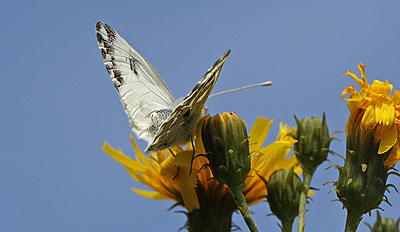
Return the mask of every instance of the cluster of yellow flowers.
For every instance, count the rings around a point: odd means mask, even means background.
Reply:
[[[329,144],[334,138],[330,137],[326,122],[325,113],[323,119],[311,117],[297,122],[297,129],[280,123],[280,128],[276,141],[263,147],[273,121],[260,116],[255,120],[248,137],[245,123],[234,113],[225,113],[214,117],[206,116],[198,123],[193,143],[187,144],[185,148],[176,147],[144,155],[130,135],[135,154],[134,158],[124,155],[121,150],[116,150],[105,142],[103,146],[104,151],[124,166],[132,178],[149,186],[154,192],[133,188],[134,192],[150,199],[170,199],[187,209],[189,218],[187,226],[192,231],[229,231],[231,227],[231,216],[239,208],[251,231],[258,231],[256,227],[250,228],[251,221],[246,214],[247,206],[253,205],[266,198],[267,188],[273,190],[267,198],[269,204],[275,204],[273,212],[282,222],[284,230],[290,231],[294,218],[299,215],[299,229],[304,228],[304,219],[306,199],[309,189],[311,178],[318,165],[325,161],[329,152]],[[383,193],[388,189],[386,183],[388,172],[400,159],[400,91],[394,90],[387,80],[383,82],[376,80],[369,86],[365,74],[365,66],[358,64],[362,79],[358,78],[352,71],[347,71],[346,75],[351,76],[362,88],[358,92],[351,84],[342,91],[342,98],[346,101],[350,113],[346,127],[346,154],[344,166],[332,165],[339,169],[339,177],[337,182],[333,182],[338,197],[348,211],[345,231],[355,231],[363,215],[378,207],[385,198]],[[235,191],[243,195],[246,206],[244,210]],[[283,207],[284,201],[291,203],[279,216],[279,207]],[[290,217],[286,215],[288,208],[295,208]],[[267,186],[270,179],[274,174],[273,185]],[[303,172],[303,181],[296,175]],[[232,187],[231,183],[239,183],[239,187]],[[244,157],[236,157],[239,153],[243,153]],[[275,175],[281,169],[287,170]],[[293,147],[295,153],[289,155]],[[283,194],[282,189],[289,192]],[[273,196],[274,191],[278,196]]]
[[[106,143],[103,145],[103,150],[123,165],[124,165],[130,175],[136,180],[147,185],[155,191],[149,191],[133,189],[133,191],[145,197],[153,199],[170,199],[181,205],[186,207],[189,212],[195,209],[199,209],[199,200],[205,196],[197,196],[195,189],[199,184],[206,190],[205,194],[213,194],[210,198],[217,202],[227,198],[230,194],[226,187],[218,186],[218,182],[214,180],[210,168],[202,168],[207,162],[207,158],[198,155],[206,154],[201,139],[201,130],[197,128],[195,140],[195,157],[192,167],[192,175],[189,175],[191,158],[193,153],[193,149],[190,142],[184,151],[181,147],[170,148],[176,156],[174,157],[168,150],[164,150],[152,153],[148,156],[144,155],[130,135],[130,138],[136,154],[134,159],[123,154],[121,150],[116,150]],[[265,185],[261,179],[257,177],[257,174],[263,176],[267,181],[273,172],[280,169],[289,169],[294,167],[297,173],[301,172],[299,164],[294,156],[288,156],[293,143],[297,141],[286,134],[295,132],[295,128],[280,124],[280,130],[278,134],[276,142],[262,148],[262,146],[268,134],[273,121],[259,116],[254,123],[249,134],[249,142],[252,153],[251,171],[246,181],[244,192],[246,200],[249,205],[255,204],[263,200],[266,193],[266,189]],[[228,199],[233,205],[233,199]],[[175,165],[180,167],[178,172]]]

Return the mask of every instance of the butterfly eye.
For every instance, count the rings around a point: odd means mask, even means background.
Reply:
[[[191,109],[189,108],[183,115],[183,117],[188,117],[190,114]]]

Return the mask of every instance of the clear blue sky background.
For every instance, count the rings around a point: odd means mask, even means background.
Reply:
[[[133,151],[128,138],[130,132],[128,122],[112,83],[104,67],[97,45],[94,29],[97,20],[108,23],[153,64],[177,97],[185,96],[215,61],[228,49],[232,49],[213,92],[215,92],[272,79],[273,86],[242,91],[213,98],[206,102],[211,115],[233,110],[251,126],[258,114],[275,119],[267,144],[276,138],[280,120],[294,126],[293,114],[300,118],[314,115],[320,117],[325,109],[330,131],[343,131],[336,136],[343,142],[333,142],[331,148],[340,154],[345,155],[344,129],[349,112],[340,94],[348,84],[357,84],[350,78],[341,75],[351,68],[358,76],[357,61],[367,65],[366,73],[370,83],[375,79],[389,79],[396,89],[400,89],[399,67],[400,59],[400,1],[364,2],[335,1],[327,4],[319,1],[297,2],[264,2],[205,1],[196,4],[185,1],[72,1],[8,1],[3,3],[0,12],[1,54],[0,113],[0,231],[177,231],[185,222],[185,215],[166,210],[172,205],[173,201],[153,201],[134,194],[129,187],[147,188],[131,179],[123,167],[103,152],[101,148],[103,140],[131,155]],[[343,231],[346,213],[339,202],[330,202],[336,198],[336,193],[326,194],[333,188],[332,184],[322,185],[328,181],[338,179],[338,171],[334,169],[324,170],[332,164],[343,165],[343,160],[336,156],[330,156],[331,163],[325,162],[317,171],[311,185],[319,189],[308,207],[306,218],[306,231]],[[264,217],[271,212],[265,202],[250,208],[261,231],[279,231],[276,217]],[[397,219],[400,215],[399,194],[392,189],[391,194],[387,194],[394,207],[382,203],[382,216]],[[247,231],[241,218],[235,214],[233,222]],[[365,215],[363,222],[373,223],[377,215],[374,211],[371,217]],[[391,175],[388,181],[400,187],[400,179]],[[369,231],[365,225],[361,224],[358,231]],[[144,149],[146,144],[140,140],[139,145]]]

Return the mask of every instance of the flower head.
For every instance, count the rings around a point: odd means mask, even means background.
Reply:
[[[350,114],[346,127],[346,134],[348,135],[353,128],[357,127],[366,132],[374,133],[374,142],[379,144],[378,154],[382,154],[391,150],[389,156],[384,162],[386,167],[393,167],[400,158],[400,92],[396,90],[393,90],[393,87],[386,79],[384,83],[375,79],[371,85],[368,84],[365,74],[365,68],[366,66],[359,62],[358,67],[361,73],[362,79],[358,78],[350,69],[345,75],[349,75],[358,83],[361,88],[360,93],[355,90],[353,85],[349,85],[342,93],[342,97],[347,103],[350,113]],[[349,98],[347,99],[343,96],[347,93],[349,93]]]
[[[119,162],[124,165],[129,174],[136,180],[147,185],[155,191],[149,191],[133,188],[134,192],[150,199],[171,199],[178,205],[186,207],[190,218],[206,218],[210,220],[214,219],[215,223],[208,221],[209,225],[217,225],[222,227],[231,226],[231,215],[236,209],[236,205],[228,188],[214,179],[211,169],[204,166],[208,163],[207,157],[199,156],[206,154],[201,138],[201,126],[205,118],[198,123],[195,139],[195,157],[192,167],[192,174],[189,176],[191,158],[193,154],[193,149],[190,143],[184,151],[180,146],[171,149],[176,156],[171,155],[167,150],[155,152],[145,156],[130,136],[136,154],[134,159],[123,154],[121,150],[116,150],[106,143],[102,146],[104,151]],[[258,117],[253,125],[248,137],[251,154],[251,169],[246,179],[243,193],[249,206],[262,201],[265,197],[267,190],[263,181],[258,175],[268,180],[274,171],[281,169],[289,169],[293,167],[298,174],[301,170],[295,156],[287,157],[293,144],[296,140],[286,134],[290,132],[295,133],[294,129],[281,123],[277,141],[265,147],[262,146],[267,136],[273,120],[262,117]],[[193,225],[196,220],[188,220],[188,224]],[[180,166],[178,172],[176,165]],[[217,231],[225,231],[221,229]]]
[[[346,128],[346,156],[344,166],[333,165],[339,170],[339,177],[338,181],[334,182],[336,194],[348,212],[346,223],[346,231],[355,231],[362,218],[362,215],[371,211],[379,207],[382,201],[388,201],[384,194],[390,185],[386,185],[388,174],[388,170],[395,165],[400,158],[399,154],[400,142],[399,137],[400,121],[400,93],[394,89],[388,82],[373,81],[372,85],[368,85],[365,73],[365,66],[360,63],[358,66],[362,76],[362,80],[357,77],[352,71],[347,71],[346,75],[350,75],[361,87],[360,93],[356,91],[353,85],[349,85],[342,93],[342,97],[347,103],[350,113]],[[349,93],[348,100],[343,96],[347,93]]]
[[[123,154],[121,150],[116,150],[105,142],[103,146],[104,151],[123,165],[131,176],[136,180],[147,185],[156,192],[151,191],[141,190],[133,188],[133,191],[138,194],[151,199],[171,199],[177,203],[177,205],[184,205],[190,211],[199,208],[199,203],[194,189],[197,183],[196,175],[188,175],[189,171],[186,166],[178,169],[174,164],[174,157],[165,150],[151,153],[150,157],[145,156],[137,146],[131,134],[130,138],[136,154],[135,160]],[[178,153],[183,150],[178,147],[170,149]]]

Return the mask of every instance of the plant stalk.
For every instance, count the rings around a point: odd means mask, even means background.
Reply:
[[[299,207],[298,222],[298,232],[304,232],[305,224],[305,216],[307,199],[309,190],[310,184],[312,177],[313,173],[308,173],[306,168],[303,173],[303,182],[304,188],[300,195]]]
[[[248,206],[244,196],[242,190],[240,190],[230,189],[230,190],[235,201],[243,217],[246,224],[251,232],[259,232],[259,231],[254,221],[248,208]]]

